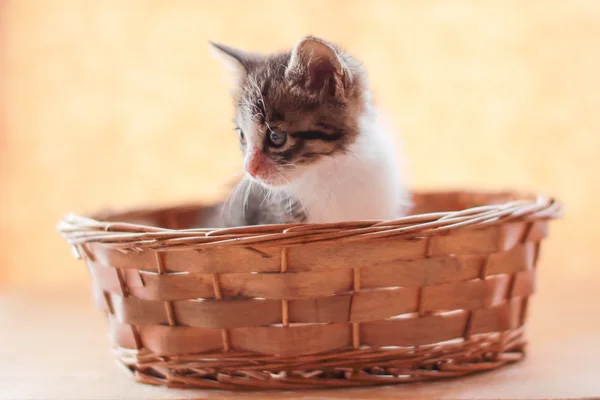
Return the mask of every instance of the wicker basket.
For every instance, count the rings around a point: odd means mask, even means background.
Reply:
[[[359,221],[321,225],[307,224],[259,226],[219,230],[187,229],[204,209],[200,205],[106,213],[89,218],[71,215],[59,223],[59,230],[72,245],[77,256],[85,260],[92,275],[96,303],[107,315],[117,358],[139,382],[179,387],[238,389],[344,387],[410,382],[454,377],[495,368],[522,359],[524,346],[523,329],[529,297],[532,293],[540,242],[547,234],[547,220],[561,216],[561,205],[551,198],[499,193],[415,193],[413,215],[394,221]]]

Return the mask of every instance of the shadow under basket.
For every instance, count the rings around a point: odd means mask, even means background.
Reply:
[[[96,305],[106,313],[117,358],[138,382],[184,388],[261,389],[291,389],[379,385],[449,378],[492,369],[522,359],[525,344],[523,333],[529,296],[533,293],[540,243],[546,235],[548,220],[561,216],[561,205],[551,198],[504,193],[436,192],[414,194],[412,215],[393,221],[355,221],[333,224],[305,224],[258,226],[216,230],[190,228],[210,208],[197,205],[100,213],[90,218],[70,215],[60,222],[59,230],[91,270]]]

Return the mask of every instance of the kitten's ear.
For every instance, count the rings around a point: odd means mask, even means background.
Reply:
[[[230,47],[225,45],[219,44],[211,41],[210,44],[213,51],[213,56],[222,60],[232,74],[236,84],[244,77],[246,76],[253,67],[253,65],[259,61],[261,57],[259,55]]]
[[[323,40],[310,36],[308,36],[297,43],[292,51],[290,61],[286,69],[286,77],[302,84],[310,90],[319,91],[325,88],[333,95],[343,95],[344,85],[344,81],[348,72],[340,55],[337,49]]]

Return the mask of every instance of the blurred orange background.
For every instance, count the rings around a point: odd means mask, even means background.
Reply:
[[[232,112],[222,65],[211,57],[207,44],[208,39],[246,49],[265,52],[289,48],[303,35],[314,34],[338,43],[363,61],[369,71],[376,100],[392,117],[410,158],[410,180],[414,187],[506,188],[544,192],[558,197],[568,205],[566,219],[553,225],[542,258],[553,258],[552,268],[544,273],[546,286],[586,281],[600,264],[595,238],[600,215],[600,66],[600,2],[590,1],[428,1],[410,2],[389,0],[351,1],[304,0],[300,2],[262,1],[152,1],[8,0],[0,3],[0,285],[67,286],[89,285],[85,265],[72,258],[68,247],[55,231],[56,222],[68,211],[83,212],[107,206],[124,206],[209,199],[219,196],[221,183],[240,168],[241,160],[230,121]]]

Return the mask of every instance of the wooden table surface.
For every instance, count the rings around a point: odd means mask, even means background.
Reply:
[[[537,290],[530,308],[527,332],[530,343],[527,357],[523,362],[491,372],[448,381],[370,388],[291,392],[230,392],[210,390],[180,390],[136,384],[116,364],[110,351],[105,319],[101,313],[94,308],[88,288],[56,290],[6,289],[0,292],[0,399],[59,399],[70,400],[125,399],[266,398],[366,398],[373,399],[392,398],[423,399],[529,399],[600,398],[600,267],[588,264],[594,259],[558,245],[562,239],[555,237],[546,249],[540,262]]]

